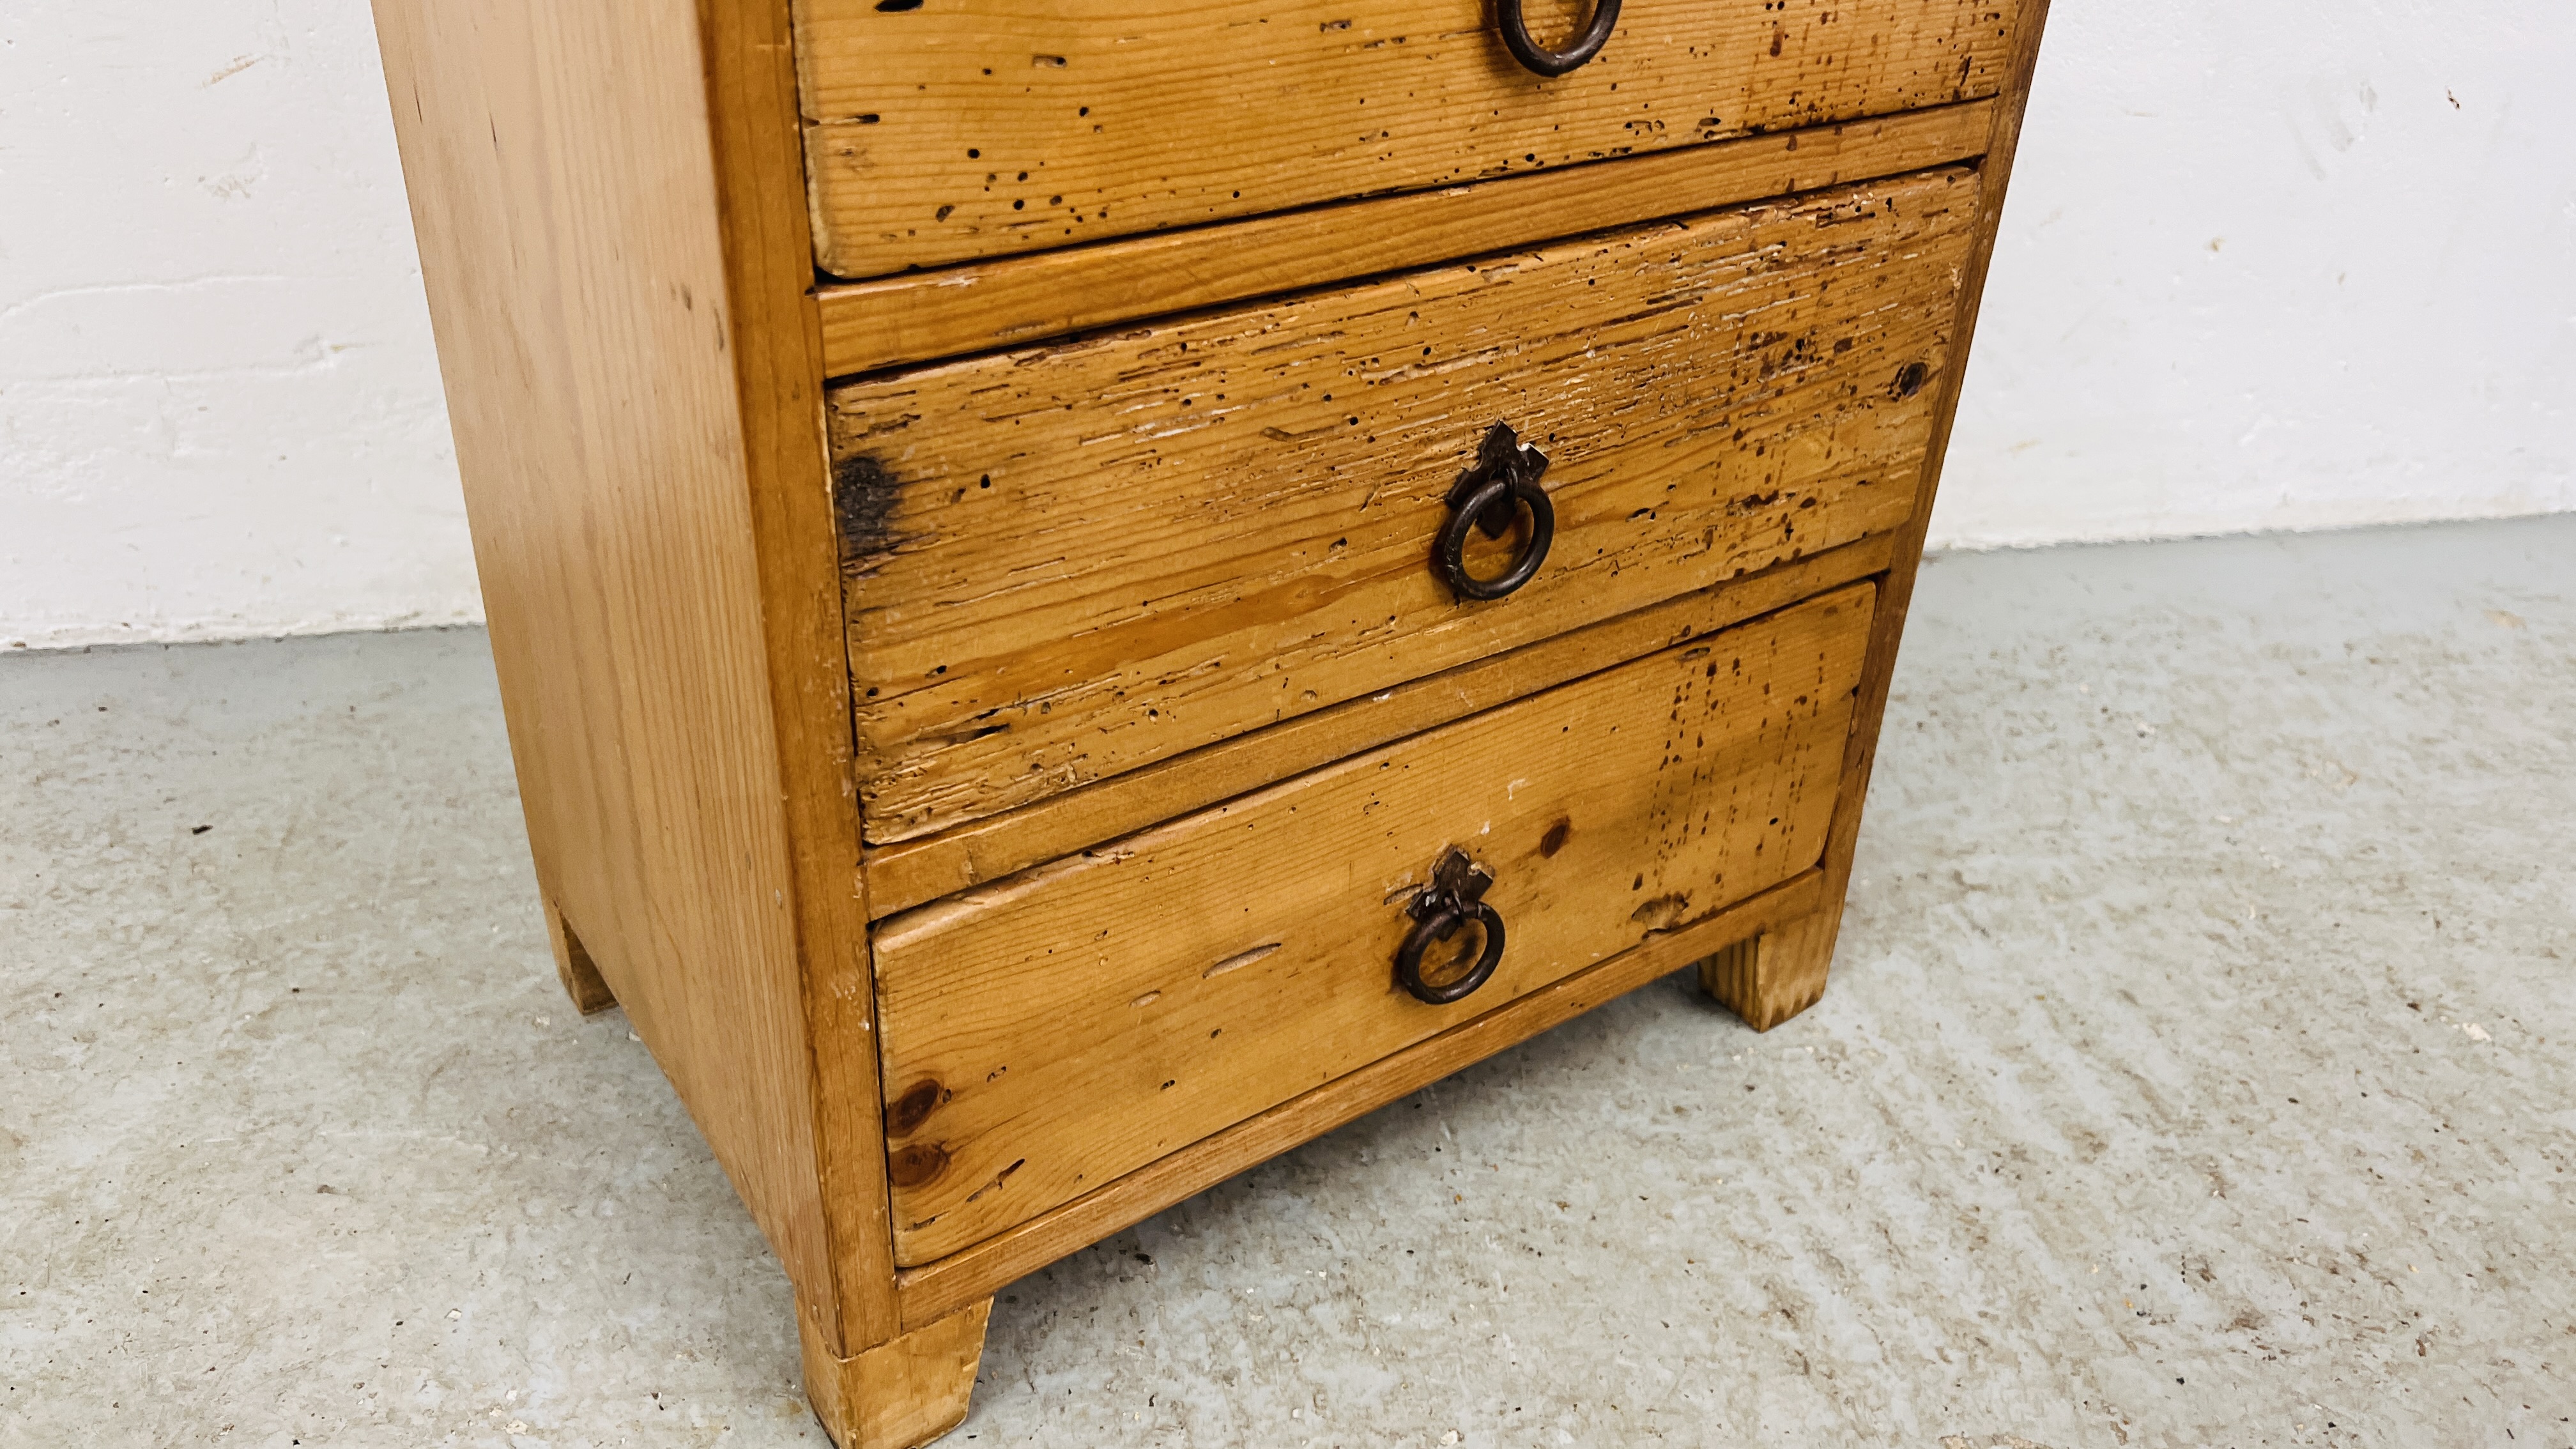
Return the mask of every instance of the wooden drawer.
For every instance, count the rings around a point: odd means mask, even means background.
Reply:
[[[830,395],[865,830],[875,845],[918,838],[1282,720],[1903,524],[1929,441],[1977,199],[1974,172],[1939,171],[1783,203],[1722,212],[1293,300],[846,386]],[[1544,448],[1557,536],[1543,569],[1509,599],[1463,602],[1433,565],[1451,488],[1498,420]]]
[[[1230,804],[883,923],[875,943],[897,1261],[917,1265],[979,1241],[1245,1118],[1639,943],[1786,880],[1819,860],[1831,814],[1876,592],[1866,583],[1343,762]],[[1507,923],[1501,964],[1484,987],[1454,1005],[1428,1006],[1395,986],[1391,963],[1413,925],[1405,908],[1451,846],[1493,873],[1488,901]]]
[[[824,270],[852,278],[1272,211],[1344,197],[1422,188],[1994,95],[2006,71],[2015,0],[1632,0],[1599,58],[1558,80],[1543,80],[1511,59],[1487,0],[950,0],[908,5],[868,0],[797,0],[797,48],[817,255]],[[1562,44],[1591,11],[1581,0],[1530,0],[1530,28],[1543,43]]]

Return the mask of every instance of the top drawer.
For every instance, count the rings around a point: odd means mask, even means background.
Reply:
[[[1994,95],[2004,78],[2017,0],[1633,0],[1598,58],[1559,80],[1542,80],[1511,58],[1484,0],[796,0],[797,45],[818,259],[825,271],[851,277],[1040,249],[1380,192],[1419,188]],[[1541,44],[1564,46],[1591,11],[1582,0],[1527,0],[1529,27]]]

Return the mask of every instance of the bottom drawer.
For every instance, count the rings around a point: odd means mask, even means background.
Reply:
[[[1053,865],[887,919],[874,938],[897,1261],[915,1267],[1011,1227],[1241,1120],[1635,945],[1650,932],[1697,919],[1785,880],[1821,859],[1876,595],[1866,583],[1423,734]],[[1473,863],[1503,944],[1488,980],[1456,1003],[1429,1005],[1398,982],[1397,955],[1422,930],[1436,864],[1454,850]],[[1489,927],[1468,924],[1425,952],[1430,986],[1486,953]]]

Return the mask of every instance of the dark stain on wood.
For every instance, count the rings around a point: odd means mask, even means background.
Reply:
[[[948,1166],[949,1156],[943,1145],[934,1143],[907,1144],[889,1155],[889,1179],[895,1187],[905,1189],[924,1187],[937,1180]]]
[[[1561,817],[1546,830],[1539,844],[1539,853],[1544,858],[1553,858],[1564,847],[1571,835],[1571,825],[1570,818]]]
[[[841,561],[845,574],[867,573],[875,561],[891,553],[899,541],[893,530],[901,485],[875,457],[862,454],[841,458],[833,465],[833,501],[841,545]]]
[[[936,1080],[926,1079],[908,1089],[888,1106],[886,1116],[888,1135],[897,1138],[908,1136],[918,1129],[938,1107],[948,1100],[950,1094]]]

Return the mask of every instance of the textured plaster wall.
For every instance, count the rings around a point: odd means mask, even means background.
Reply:
[[[2497,0],[2470,19],[2426,0],[2284,0],[2270,6],[2059,0],[1933,543],[1986,546],[2529,513],[2576,509],[2576,89],[2563,81],[2576,21],[2565,0]],[[0,647],[277,634],[470,621],[480,610],[367,8],[318,0],[210,0],[198,5],[14,0],[0,11]]]
[[[2262,5],[2057,0],[1933,535],[1936,545],[1991,546],[2486,517],[2576,509],[2576,91],[2576,8],[2561,0],[2503,0],[2468,11],[2424,0],[2280,0]]]
[[[263,635],[473,621],[481,609],[368,7],[356,0],[213,0],[186,5],[129,0],[7,0],[0,4],[0,646]]]

